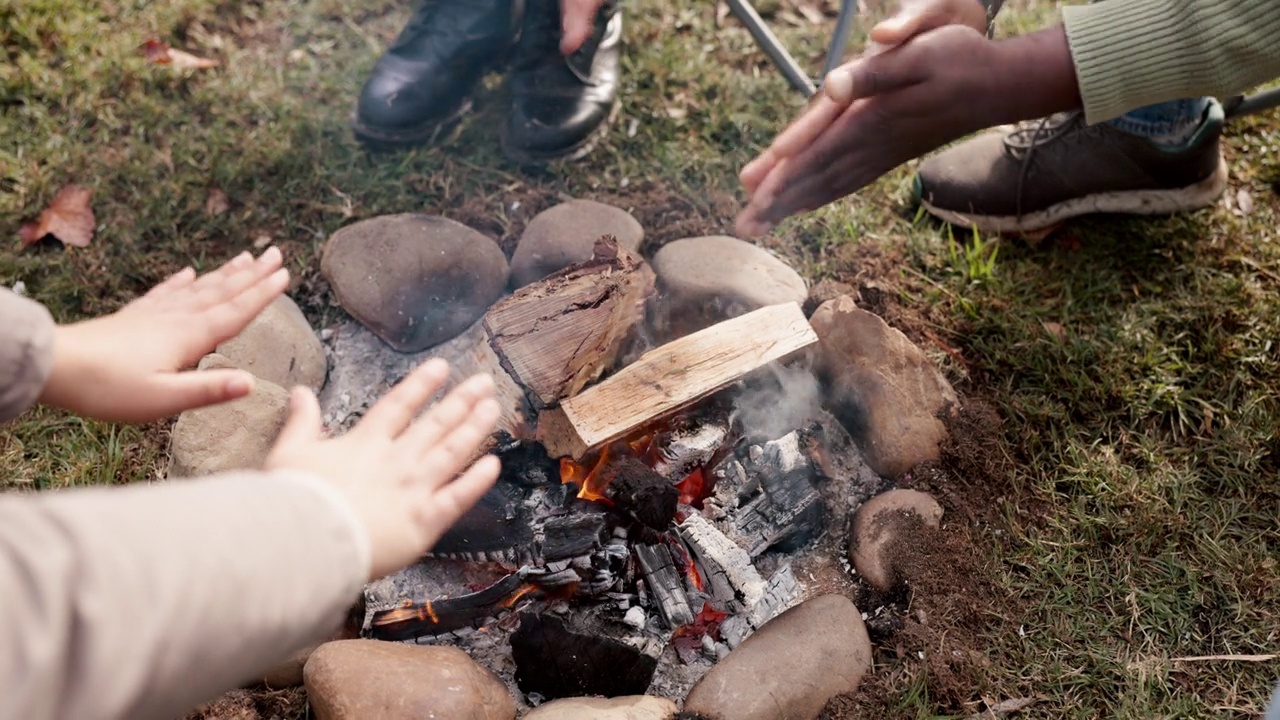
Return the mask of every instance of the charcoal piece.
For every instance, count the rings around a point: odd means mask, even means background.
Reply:
[[[677,568],[669,550],[665,545],[648,545],[638,544],[633,548],[646,583],[661,617],[669,628],[674,629],[692,622],[694,618],[685,589],[683,577]]]
[[[447,531],[435,545],[430,554],[440,556],[466,556],[478,553],[500,553],[525,549],[533,545],[534,535],[524,508],[525,490],[509,483],[497,483],[456,523]]]
[[[730,429],[727,422],[717,422],[704,413],[675,421],[671,428],[657,433],[653,441],[654,470],[671,482],[678,482],[695,470],[711,463],[729,439]]]
[[[498,444],[493,453],[501,460],[501,469],[498,482],[527,487],[536,487],[561,484],[559,462],[550,458],[545,449],[540,443],[515,439],[501,430],[497,438]]]
[[[397,641],[432,635],[438,635],[469,626],[475,621],[495,614],[501,611],[507,601],[525,586],[526,582],[521,573],[512,573],[496,583],[478,592],[451,598],[446,598],[406,604],[392,609],[375,612],[372,617],[369,635],[373,639]]]
[[[714,597],[721,602],[728,602],[740,598],[747,604],[755,603],[764,593],[765,582],[753,564],[750,555],[699,514],[691,514],[679,525],[679,534],[689,545]]]
[[[796,551],[818,536],[823,526],[823,507],[820,496],[813,482],[814,469],[808,455],[802,449],[798,434],[794,432],[780,439],[766,443],[748,470],[750,482],[740,490],[740,508],[735,521],[737,532],[748,540],[748,551],[753,558],[770,549],[786,552]]]
[[[602,547],[608,532],[606,517],[599,513],[577,513],[569,515],[549,518],[543,526],[543,537],[541,543],[541,555],[547,562],[587,555]]]
[[[582,696],[597,696],[612,697],[644,694],[650,685],[657,666],[657,654],[649,644],[624,641],[616,637],[609,637],[605,628],[581,632],[570,628],[564,620],[552,615],[520,613],[520,627],[510,636],[516,683],[522,692],[539,694],[548,699]]]
[[[674,519],[679,501],[679,491],[667,480],[633,456],[624,456],[610,461],[600,471],[602,479],[606,482],[604,494],[617,508],[647,527],[657,530],[665,530]]]

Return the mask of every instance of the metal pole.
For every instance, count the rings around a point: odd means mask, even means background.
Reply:
[[[1228,119],[1261,112],[1280,106],[1280,87],[1245,97],[1237,104],[1228,106],[1226,113]]]
[[[830,72],[840,65],[843,60],[850,32],[852,29],[857,12],[857,0],[842,0],[839,11],[836,26],[825,64],[820,79],[824,79]]]
[[[790,84],[807,98],[811,97],[816,91],[816,87],[812,81],[769,29],[751,4],[746,0],[727,0],[731,10],[746,27],[757,43],[777,66]]]

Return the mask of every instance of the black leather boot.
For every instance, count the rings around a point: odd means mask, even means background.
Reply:
[[[518,162],[535,164],[561,159],[577,159],[586,155],[604,134],[616,103],[623,18],[612,0],[598,11],[592,33],[582,47],[567,57],[560,55],[561,22],[558,0],[528,0],[524,24],[515,54],[509,82],[512,106],[503,134],[503,148],[507,155]]]
[[[508,59],[523,20],[525,0],[426,0],[376,65],[360,96],[352,125],[358,139],[377,145],[413,145],[429,141],[437,131],[458,119],[470,108],[470,95],[482,77]]]

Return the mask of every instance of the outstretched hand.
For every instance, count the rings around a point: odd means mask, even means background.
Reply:
[[[887,52],[939,27],[958,26],[986,33],[987,12],[977,0],[910,0],[902,2],[898,13],[872,27],[867,54],[831,71],[823,82],[822,91],[761,155],[743,168],[740,178],[750,195],[749,205],[739,216],[738,231],[749,236],[766,233],[772,225],[799,211],[812,209],[857,190],[911,157],[907,148],[883,147],[894,127],[884,127],[891,118],[867,117],[878,112],[876,107],[851,112],[850,107],[858,98],[905,90],[903,79],[910,59],[897,56],[868,65],[868,59]],[[845,182],[840,195],[829,193],[804,193],[804,202],[795,203],[789,195],[775,200],[773,196],[787,186],[818,171],[814,154],[803,155],[849,111],[855,117],[844,119],[844,132],[836,132],[843,142],[881,145],[880,158],[860,158],[858,182]],[[972,59],[956,56],[945,60],[968,65]],[[919,112],[920,102],[908,103],[908,110]],[[831,151],[831,141],[822,145]],[[872,166],[864,161],[877,160]],[[879,105],[894,104],[882,100]]]
[[[114,314],[56,328],[53,368],[39,401],[90,417],[119,422],[147,422],[194,408],[238,398],[250,392],[254,378],[240,370],[184,371],[222,342],[239,334],[264,308],[283,292],[289,280],[279,250],[271,248],[256,260],[247,252],[199,279],[191,268],[182,270]]]
[[[781,134],[764,154],[745,167],[740,176],[750,200],[735,222],[737,231],[744,236],[760,236],[791,215],[811,211],[860,189],[901,164],[979,129],[995,124],[997,98],[992,97],[992,79],[999,68],[994,45],[984,35],[966,24],[952,24],[923,32],[888,50],[853,61],[839,69],[841,102],[826,95]]]
[[[418,418],[420,412],[443,385],[449,373],[446,362],[436,359],[423,364],[381,399],[349,433],[331,440],[324,437],[319,406],[311,390],[296,388],[290,398],[290,417],[265,464],[267,469],[305,470],[330,481],[349,503],[368,534],[372,556],[371,580],[401,569],[425,553],[494,483],[500,471],[498,459],[488,455],[471,464],[485,438],[494,430],[500,413],[491,377],[482,374],[466,380]]]

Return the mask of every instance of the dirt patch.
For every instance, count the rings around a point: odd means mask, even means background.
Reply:
[[[307,706],[305,692],[301,687],[281,690],[251,689],[235,690],[224,695],[216,700],[197,709],[183,719],[185,720],[299,720],[307,716]]]

